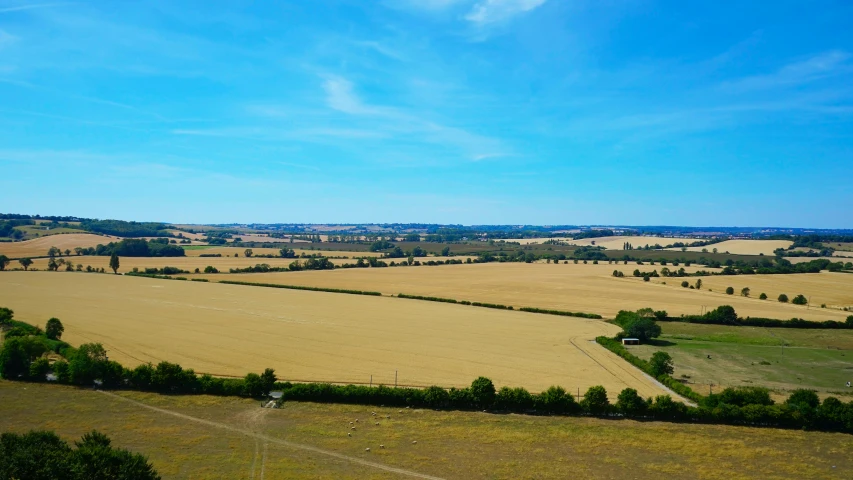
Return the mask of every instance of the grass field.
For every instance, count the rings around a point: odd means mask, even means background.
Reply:
[[[224,275],[206,276],[213,281],[227,279],[252,282],[290,284],[333,288],[374,290],[389,294],[404,293],[503,304],[595,313],[611,318],[621,309],[633,310],[646,307],[666,310],[673,315],[701,313],[703,306],[712,308],[727,304],[732,305],[742,315],[787,319],[795,317],[817,320],[844,320],[849,313],[831,309],[813,309],[770,301],[724,295],[723,291],[693,290],[670,287],[681,284],[680,278],[658,279],[647,283],[629,276],[636,267],[646,270],[660,269],[660,266],[569,264],[488,263],[417,268],[351,269],[347,270],[256,274],[234,276]],[[853,275],[841,274],[848,287],[853,290]],[[613,269],[622,270],[629,278],[612,278]],[[697,267],[689,267],[687,271],[695,271]],[[668,285],[661,285],[657,281],[666,281]]]
[[[780,248],[787,249],[793,242],[785,240],[729,240],[703,247],[688,247],[687,251],[701,252],[704,248],[710,253],[716,248],[718,252],[726,252],[739,255],[773,255],[774,250]]]
[[[4,243],[0,243],[0,253],[12,259],[27,257],[46,256],[49,249],[54,246],[64,251],[68,249],[72,250],[76,247],[93,247],[99,244],[105,244],[119,240],[113,237],[82,233],[73,233],[71,234],[52,235],[19,242]]]
[[[255,401],[207,396],[167,396],[121,391],[113,396],[93,391],[41,384],[18,384],[0,381],[0,430],[23,431],[35,428],[52,429],[70,441],[95,428],[109,435],[115,445],[148,455],[164,479],[381,478],[412,478],[380,469],[389,467],[439,478],[504,479],[526,478],[631,479],[844,479],[853,477],[853,436],[841,434],[721,426],[471,413],[287,402],[281,410],[261,409]],[[352,437],[345,436],[355,418],[362,420]],[[382,418],[378,427],[367,421],[374,410]]]
[[[720,386],[764,386],[784,393],[797,388],[809,388],[824,392],[844,392],[853,396],[853,390],[845,387],[846,381],[853,381],[853,330],[808,330],[707,325],[676,323],[662,323],[663,330],[660,345],[628,346],[630,350],[642,358],[649,358],[653,352],[660,350],[670,353],[674,359],[676,379],[687,374],[692,387],[701,393],[707,393],[709,384]]]
[[[662,388],[617,357],[590,340],[599,335],[613,335],[619,328],[601,321],[384,297],[375,297],[82,273],[10,272],[0,275],[0,304],[13,309],[20,320],[41,324],[54,315],[66,325],[63,339],[74,345],[89,342],[102,342],[113,359],[130,366],[145,362],[172,361],[199,372],[240,376],[269,367],[276,369],[282,379],[369,383],[394,384],[397,370],[399,384],[465,386],[480,375],[491,377],[497,385],[523,386],[534,392],[559,384],[572,391],[602,384],[614,395],[629,385],[645,395],[662,394]]]
[[[821,272],[813,274],[713,276],[703,278],[703,288],[708,288],[720,293],[724,293],[726,288],[732,286],[735,291],[735,296],[739,296],[742,288],[746,287],[750,289],[750,296],[757,299],[761,293],[766,293],[768,297],[768,302],[777,302],[778,296],[784,292],[791,300],[798,294],[802,294],[811,299],[812,308],[819,308],[821,304],[826,304],[829,308],[853,307],[853,279],[853,275],[842,273]],[[654,279],[665,281],[673,288],[680,288],[680,282],[675,279]],[[689,281],[694,282],[694,278]]]

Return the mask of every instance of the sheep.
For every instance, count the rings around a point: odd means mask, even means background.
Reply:
[[[351,427],[351,430],[355,431],[356,429],[356,427]]]
[[[360,421],[357,419],[355,419],[356,424],[358,422]]]
[[[372,416],[376,416],[376,412],[371,412]]]
[[[386,419],[390,419],[391,418],[390,415],[386,415]]]
[[[347,434],[349,438],[350,437],[352,436],[351,433],[348,432]]]
[[[379,422],[375,422],[375,425],[378,426],[381,424]]]
[[[369,447],[365,449],[365,452],[370,452],[371,449]]]
[[[381,444],[379,445],[380,449],[384,449],[385,447],[385,446]]]
[[[412,444],[417,444],[417,443],[416,439],[415,441],[412,441]]]
[[[353,422],[349,422],[350,426],[351,425],[355,424]]]

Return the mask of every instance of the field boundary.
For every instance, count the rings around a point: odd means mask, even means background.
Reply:
[[[215,282],[222,284],[276,288],[298,290],[334,293],[376,296],[383,296],[382,292],[327,288],[302,286],[294,285],[247,282],[224,280]]]

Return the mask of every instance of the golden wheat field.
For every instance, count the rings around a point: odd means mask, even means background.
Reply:
[[[640,248],[646,245],[653,246],[657,244],[664,246],[679,242],[689,243],[697,239],[670,237],[640,236],[613,236],[609,237],[588,238],[568,241],[569,244],[581,246],[601,246],[608,250],[622,250],[625,242],[631,243],[636,248]]]
[[[331,250],[313,250],[309,248],[300,248],[289,245],[288,248],[294,251],[296,255],[306,254],[307,255],[318,254],[323,256],[356,258],[357,257],[380,257],[384,254],[373,252],[343,251]],[[247,247],[219,246],[211,246],[213,247],[186,249],[185,255],[197,257],[201,255],[219,254],[225,256],[232,256],[237,253],[242,258]],[[257,247],[251,249],[255,255],[279,255],[280,248]]]
[[[65,326],[63,339],[74,345],[89,342],[103,342],[111,358],[129,366],[166,360],[203,372],[221,375],[241,375],[271,366],[282,379],[339,382],[394,383],[397,370],[399,384],[463,386],[482,374],[493,379],[498,386],[514,384],[537,392],[555,384],[581,391],[593,385],[603,385],[614,395],[629,385],[645,396],[663,393],[656,383],[619,358],[591,341],[597,335],[613,335],[619,328],[601,321],[384,297],[377,297],[96,274],[59,272],[7,272],[0,275],[0,304],[13,309],[17,319],[42,325],[49,317],[59,317]]]
[[[251,282],[288,284],[334,288],[373,290],[388,294],[401,293],[512,305],[596,313],[612,319],[620,309],[632,310],[647,307],[666,310],[673,315],[702,313],[703,308],[732,305],[740,315],[787,319],[797,317],[814,320],[844,320],[848,313],[835,310],[816,310],[794,305],[726,295],[722,291],[694,290],[670,287],[681,284],[682,278],[659,278],[647,283],[631,276],[634,269],[659,270],[661,266],[622,264],[559,264],[487,263],[443,266],[340,270],[205,276],[212,281],[227,279]],[[853,289],[853,275],[846,274],[841,281]],[[612,278],[613,269],[624,272],[625,278]],[[781,282],[791,282],[784,274],[772,277]],[[695,271],[706,267],[688,267],[687,272]],[[686,277],[692,283],[699,277]],[[712,277],[702,277],[703,282]]]
[[[739,255],[773,255],[774,250],[780,248],[787,249],[793,242],[785,240],[727,240],[722,242],[701,247],[687,247],[687,251],[701,252],[704,249],[711,253],[714,249],[721,253],[729,253]],[[669,250],[682,250],[678,248],[673,248]]]
[[[193,273],[197,267],[201,272],[208,266],[212,266],[222,272],[227,272],[232,268],[245,268],[260,264],[266,264],[272,267],[285,268],[295,261],[305,262],[307,259],[281,258],[268,258],[246,257],[241,254],[239,257],[120,257],[120,267],[117,272],[124,273],[131,272],[135,267],[143,272],[145,268],[156,268],[160,269],[166,266],[176,267]],[[109,270],[110,256],[72,256],[62,257],[76,265],[82,265],[84,270],[87,266]],[[34,259],[30,269],[47,270],[48,258]],[[339,265],[350,263],[355,263],[355,260],[347,259],[330,259],[332,263]],[[17,262],[13,262],[8,268],[22,268]],[[59,270],[65,270],[64,266]]]
[[[18,242],[0,242],[0,254],[1,254],[13,259],[26,257],[46,256],[49,249],[54,246],[64,251],[67,249],[73,251],[75,247],[81,247],[86,248],[121,240],[114,237],[90,234],[71,233],[73,234],[65,234],[46,236],[30,240]]]
[[[742,288],[750,288],[749,296],[757,299],[761,293],[766,293],[768,297],[768,302],[776,302],[779,294],[785,294],[791,299],[800,293],[811,299],[812,310],[824,303],[830,308],[853,307],[853,275],[842,273],[823,272],[811,274],[774,275],[748,275],[703,277],[704,288],[709,288],[720,293],[724,293],[727,287],[734,287],[734,296],[740,296]],[[672,281],[667,283],[674,288],[679,288],[679,282]]]

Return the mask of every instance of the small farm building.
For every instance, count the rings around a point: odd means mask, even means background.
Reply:
[[[636,338],[623,338],[622,341],[623,345],[638,345],[640,344],[640,340]]]

